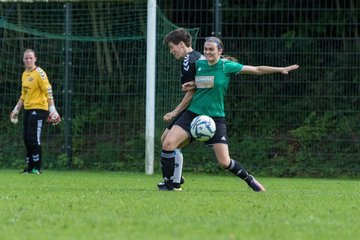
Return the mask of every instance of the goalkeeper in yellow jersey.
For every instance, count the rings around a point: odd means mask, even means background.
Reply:
[[[21,95],[16,105],[10,114],[10,121],[15,124],[18,122],[18,115],[21,109],[24,108],[23,129],[23,137],[27,153],[26,154],[26,159],[27,165],[23,172],[26,173],[30,173],[41,174],[41,163],[42,159],[41,148],[41,133],[43,125],[46,120],[53,125],[57,125],[62,121],[56,109],[53,98],[52,89],[45,71],[39,67],[35,65],[36,60],[35,52],[31,49],[26,49],[23,54],[23,62],[25,66],[25,70],[22,75],[22,84]]]

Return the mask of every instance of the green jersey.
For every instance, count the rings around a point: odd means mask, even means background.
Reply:
[[[224,104],[224,99],[228,86],[231,76],[236,74],[240,72],[243,67],[243,65],[239,63],[230,61],[225,59],[220,59],[215,65],[209,66],[207,60],[198,60],[196,63],[196,74],[195,81],[197,88],[190,105],[188,109],[193,112],[200,115],[207,115],[213,117],[225,117]]]

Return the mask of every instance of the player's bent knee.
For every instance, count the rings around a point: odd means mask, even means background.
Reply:
[[[230,162],[227,160],[218,160],[219,165],[223,168],[224,168],[224,169],[229,167]]]
[[[171,151],[175,149],[177,147],[175,143],[166,139],[165,139],[163,143],[162,144],[162,149],[164,150]]]
[[[225,169],[228,168],[228,165],[227,165],[223,163],[219,163],[220,166]]]

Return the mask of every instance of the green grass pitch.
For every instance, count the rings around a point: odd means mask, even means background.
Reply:
[[[14,170],[0,170],[0,239],[6,240],[25,239],[83,239],[87,240],[96,239],[188,239],[215,240],[255,239],[298,240],[360,239],[360,180],[259,178],[268,190],[264,193],[255,193],[242,181],[230,174],[222,176],[185,173],[186,181],[182,192],[158,192],[155,185],[160,179],[160,175],[147,176],[139,173],[99,172],[45,171],[42,175],[27,175],[19,174]]]

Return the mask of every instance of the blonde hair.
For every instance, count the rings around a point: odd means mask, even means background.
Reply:
[[[24,50],[23,55],[28,52],[32,52],[36,58],[36,56],[35,51],[33,49],[27,48],[29,49],[25,49],[25,52]]]

